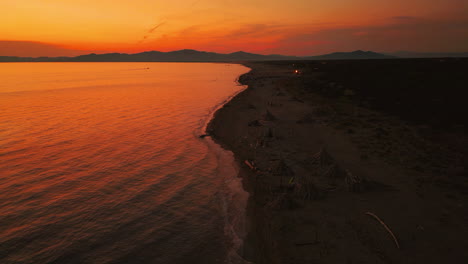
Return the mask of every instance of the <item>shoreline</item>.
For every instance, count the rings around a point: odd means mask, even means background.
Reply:
[[[339,263],[356,261],[362,263],[436,263],[443,260],[455,263],[459,260],[468,257],[464,252],[467,242],[463,235],[466,230],[463,225],[466,196],[452,188],[446,189],[425,183],[437,176],[437,172],[428,167],[424,172],[402,162],[394,162],[393,158],[412,161],[411,157],[426,151],[417,149],[403,157],[397,154],[380,155],[375,151],[385,147],[388,142],[373,143],[374,136],[369,136],[366,129],[354,124],[366,124],[369,118],[381,120],[377,126],[372,123],[372,129],[390,131],[385,137],[393,136],[393,131],[413,129],[396,119],[381,113],[354,105],[345,100],[328,99],[314,93],[304,93],[305,85],[302,76],[292,75],[294,64],[250,63],[243,64],[252,70],[240,76],[239,82],[249,87],[232,98],[215,112],[207,127],[207,133],[223,148],[233,152],[244,189],[250,194],[247,206],[248,233],[240,254],[245,260],[255,263]],[[398,146],[410,149],[412,142],[396,133],[392,140],[400,139]],[[395,235],[394,240],[371,214],[377,216]],[[346,109],[339,116],[335,113],[341,108]]]
[[[197,130],[195,136],[204,140],[210,149],[215,154],[220,165],[217,170],[217,175],[229,175],[228,177],[223,176],[226,184],[222,199],[222,204],[225,215],[224,231],[229,240],[229,246],[226,250],[226,254],[225,263],[243,263],[242,256],[238,253],[244,242],[242,235],[246,232],[245,227],[247,219],[245,216],[246,212],[241,208],[243,204],[247,205],[250,195],[242,186],[242,179],[238,177],[240,168],[235,158],[233,152],[225,148],[207,132],[209,125],[215,117],[216,113],[239,94],[246,90],[247,86],[240,83],[239,80],[240,76],[247,74],[251,69],[248,66],[249,71],[238,76],[235,80],[236,85],[244,87],[228,97],[210,110],[210,112],[202,124]]]
[[[264,255],[258,253],[258,245],[262,244],[267,241],[263,241],[251,230],[256,229],[255,226],[265,221],[267,219],[260,219],[254,199],[254,182],[252,182],[251,178],[254,174],[246,168],[243,157],[236,153],[235,148],[231,145],[227,144],[220,138],[216,134],[215,122],[216,123],[220,122],[221,126],[223,117],[221,112],[232,104],[236,104],[234,101],[241,97],[248,96],[248,94],[252,88],[252,85],[247,82],[255,73],[251,72],[255,69],[247,64],[241,64],[247,67],[251,70],[239,76],[237,82],[247,87],[226,100],[227,101],[215,110],[213,115],[205,127],[206,135],[210,136],[216,144],[217,144],[222,148],[234,154],[234,161],[238,168],[238,172],[237,177],[241,179],[243,188],[249,195],[246,208],[247,234],[242,240],[243,240],[242,248],[239,248],[237,253],[242,259],[240,263],[244,263],[245,260],[248,263],[273,263],[268,261],[271,253]]]

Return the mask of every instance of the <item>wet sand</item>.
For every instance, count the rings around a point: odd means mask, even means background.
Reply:
[[[239,164],[244,187],[251,195],[248,207],[249,231],[241,254],[246,260],[256,263],[462,263],[468,259],[467,201],[468,197],[466,170],[463,166],[466,156],[456,149],[448,148],[447,141],[435,140],[422,136],[420,127],[397,116],[356,104],[351,98],[353,91],[347,91],[338,96],[325,96],[309,88],[324,82],[323,74],[312,70],[316,66],[281,63],[254,63],[244,64],[253,69],[238,80],[249,87],[217,111],[206,132],[226,149],[233,151]],[[464,143],[467,136],[458,130],[452,133]],[[299,67],[302,74],[292,73]]]

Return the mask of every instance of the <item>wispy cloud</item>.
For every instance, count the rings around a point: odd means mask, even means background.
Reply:
[[[296,33],[284,41],[289,45],[279,45],[284,47],[294,45],[298,47],[303,47],[304,51],[309,50],[310,54],[317,54],[335,51],[343,51],[359,49],[379,51],[414,50],[427,52],[438,51],[442,50],[455,52],[460,51],[465,51],[468,46],[468,20],[464,21],[440,20],[432,20],[420,18],[404,18],[397,22],[384,25],[372,26],[340,27],[321,30],[310,33]],[[310,45],[314,40],[317,44]],[[321,45],[321,43],[327,43],[327,45]]]
[[[154,26],[150,29],[148,31],[149,34],[153,33],[154,31],[165,24],[167,22],[162,22]]]
[[[136,43],[139,44],[140,44],[147,40],[150,36],[152,34],[159,28],[165,24],[167,23],[164,21],[162,22],[161,22],[157,24],[156,24],[148,30],[144,36],[143,36],[141,40]]]
[[[190,48],[215,51],[230,52],[240,50],[261,53],[275,53],[289,55],[311,55],[337,51],[349,51],[358,49],[375,51],[379,52],[401,50],[412,50],[428,52],[433,51],[464,51],[468,45],[468,19],[441,19],[407,16],[395,16],[382,19],[380,24],[351,26],[339,23],[320,23],[298,24],[276,23],[244,23],[238,21],[222,24],[207,24],[199,23],[169,31],[147,40],[144,45],[149,48],[165,49]],[[159,29],[161,22],[150,29],[155,28],[154,32]]]

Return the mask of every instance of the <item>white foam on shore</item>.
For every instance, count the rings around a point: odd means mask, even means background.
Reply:
[[[234,264],[240,264],[249,263],[242,258],[243,241],[247,234],[247,221],[246,214],[247,202],[250,194],[243,189],[242,180],[238,175],[239,169],[234,158],[234,154],[230,151],[225,150],[211,139],[208,139],[210,147],[216,154],[218,161],[218,166],[217,173],[224,181],[223,189],[219,193],[219,198],[224,219],[224,233],[230,240],[231,244],[226,257],[225,263]]]
[[[235,161],[234,154],[230,151],[224,149],[210,137],[205,137],[204,140],[216,156],[218,165],[217,170],[217,175],[223,178],[224,182],[223,189],[218,192],[221,209],[224,219],[224,234],[230,239],[230,243],[225,261],[224,262],[228,264],[245,264],[252,263],[242,259],[243,252],[242,252],[244,240],[247,234],[247,220],[246,213],[249,194],[243,187],[242,180],[239,176],[239,169],[238,165]],[[247,89],[247,85],[242,85],[238,82],[240,75],[234,82],[243,87],[241,89],[216,106],[212,108],[209,114],[200,127],[199,135],[207,132],[206,130],[209,123],[213,118],[216,112],[238,94]]]

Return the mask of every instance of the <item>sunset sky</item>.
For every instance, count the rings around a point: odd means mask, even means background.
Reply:
[[[89,53],[121,52],[132,53],[151,50],[166,51],[189,49],[227,53],[241,50],[261,54],[313,55],[336,51],[371,50],[379,52],[406,51],[433,52],[468,52],[468,0],[297,0],[293,1],[261,0],[174,0],[170,1],[144,0],[0,0],[0,55],[31,56],[46,56],[75,55]]]

